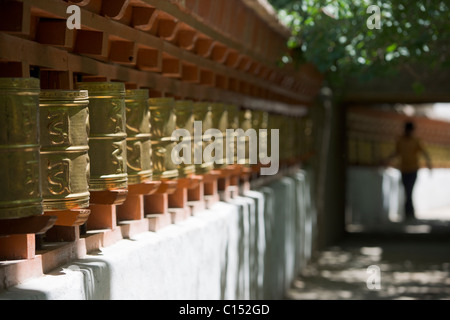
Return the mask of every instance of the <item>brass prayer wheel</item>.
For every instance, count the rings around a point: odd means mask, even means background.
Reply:
[[[227,166],[226,161],[226,144],[225,146],[226,131],[228,128],[228,111],[225,104],[216,102],[211,104],[212,112],[212,122],[213,128],[218,130],[222,133],[223,155],[220,159],[216,159],[213,166],[217,169],[221,169]],[[218,141],[214,141],[215,143],[219,143]]]
[[[252,110],[252,125],[253,129],[255,129],[258,136],[258,155],[259,155],[258,159],[264,158],[270,155],[270,150],[268,150],[268,140],[267,142],[268,136],[268,119],[269,115],[268,112],[261,110]],[[264,146],[266,150],[265,150],[259,146]]]
[[[0,78],[0,175],[2,183],[0,185],[0,219],[12,219],[21,218],[43,214],[40,167],[39,112],[39,102],[40,80],[32,78]]]
[[[282,158],[283,148],[285,148],[284,137],[282,134],[282,124],[281,120],[282,120],[281,116],[279,114],[269,113],[268,120],[268,130],[267,147],[270,153],[272,152],[272,144],[271,146],[272,138],[272,134],[273,134],[272,130],[279,130],[279,138],[280,136],[279,145],[279,159],[281,160]]]
[[[193,101],[187,100],[177,100],[175,103],[174,110],[176,117],[176,129],[183,129],[187,130],[190,134],[190,155],[185,155],[183,154],[181,158],[183,161],[178,167],[179,173],[179,177],[185,177],[195,173],[194,156],[194,148],[193,144],[194,140],[194,122],[195,118],[194,113],[194,106]]]
[[[176,128],[176,117],[174,109],[175,105],[175,100],[172,98],[151,98],[148,100],[149,108],[151,115],[150,119],[151,127],[152,161],[153,165],[153,180],[173,179],[178,177],[178,169],[171,159],[171,154],[176,143],[171,140],[172,133]]]
[[[201,153],[202,159],[202,164],[195,164],[195,169],[197,174],[205,174],[209,172],[214,169],[214,162],[204,158],[203,155],[206,147],[211,143],[210,138],[206,136],[206,132],[210,129],[214,129],[213,124],[212,106],[210,102],[195,102],[194,105],[194,121],[201,121],[202,123],[201,141],[195,142],[194,147],[194,153]]]
[[[250,137],[246,135],[238,136],[238,151],[245,155],[244,159],[238,159],[238,164],[244,165],[246,166],[250,165]],[[250,129],[252,129],[252,114],[251,110],[240,110],[239,115],[239,124],[240,128],[245,132]],[[252,142],[257,144],[257,141]]]
[[[127,143],[127,164],[128,184],[131,185],[143,183],[152,179],[153,168],[151,156],[152,151],[151,149],[150,114],[148,103],[149,95],[148,90],[144,89],[136,89],[134,90],[126,90],[126,95],[125,99],[126,107],[126,121]]]
[[[117,82],[83,82],[77,84],[78,90],[88,90],[89,94],[90,133],[89,136],[89,155],[91,163],[90,172],[90,180],[89,187],[90,191],[102,191],[114,189],[124,189],[128,187],[127,168],[126,116],[125,99],[125,84]]]
[[[231,164],[237,164],[238,162],[237,152],[238,144],[236,130],[240,128],[239,123],[239,107],[236,105],[232,104],[228,104],[226,105],[227,115],[227,128],[231,130],[234,130],[232,135],[229,137],[227,141],[229,149],[233,151],[234,156],[233,159],[228,159],[228,162],[231,162]],[[226,135],[223,136],[226,137]]]
[[[45,211],[60,210],[67,210],[88,207],[90,194],[89,189],[89,183],[90,167],[88,138],[89,134],[89,99],[87,91],[43,90],[40,94],[40,108],[39,112],[40,118],[41,161],[43,205]]]
[[[235,130],[239,128],[240,123],[239,122],[239,115],[240,111],[238,106],[233,104],[228,104],[226,105],[227,115],[227,128]]]

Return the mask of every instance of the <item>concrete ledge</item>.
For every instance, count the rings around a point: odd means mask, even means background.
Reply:
[[[96,254],[88,254],[44,275],[0,292],[0,299],[41,299],[46,300],[79,299],[172,300],[224,299],[228,300],[247,299],[279,299],[283,297],[291,282],[309,258],[304,253],[312,248],[311,224],[306,223],[313,212],[302,197],[307,183],[303,173],[299,172],[288,177],[284,177],[256,190],[249,191],[228,203],[218,202],[210,209],[177,224],[171,225],[157,232],[144,232],[119,241],[113,245],[103,248]]]

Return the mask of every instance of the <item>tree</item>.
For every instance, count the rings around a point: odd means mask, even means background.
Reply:
[[[429,72],[448,70],[450,66],[449,56],[450,50],[450,0],[423,0],[411,1],[387,0],[268,0],[277,9],[280,19],[292,29],[292,36],[288,44],[291,53],[281,58],[283,63],[298,65],[310,61],[324,74],[329,83],[336,87],[345,84],[348,79],[369,80],[379,77],[387,77],[402,72],[407,72],[414,78],[416,91],[420,91],[421,87],[419,70],[423,67]],[[375,11],[367,9],[371,6],[380,9],[380,29],[372,28]]]

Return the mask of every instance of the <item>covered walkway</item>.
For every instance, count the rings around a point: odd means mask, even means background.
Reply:
[[[416,1],[415,5],[392,4],[383,6],[383,31],[373,30],[367,26],[366,1],[332,1],[324,8],[321,1],[217,0],[0,0],[0,196],[0,300],[122,300],[257,300],[450,299],[450,118],[438,117],[436,105],[450,113],[448,42],[448,4],[444,1]],[[417,136],[430,154],[432,166],[421,158],[413,199],[418,220],[405,224],[404,199],[398,160],[386,165],[407,120],[417,124]],[[308,5],[300,31],[294,31],[280,21],[284,9],[277,13],[269,4],[293,2],[293,26],[300,9]],[[71,105],[80,102],[80,113],[67,112],[65,104],[47,107],[57,97]],[[190,135],[181,151],[173,134],[180,130]],[[197,141],[195,122],[202,124],[201,141]],[[332,4],[340,4],[341,15],[331,14]],[[277,169],[273,176],[262,173],[269,166]],[[70,20],[81,22],[77,31],[70,27]],[[411,27],[414,13],[421,27]],[[402,18],[388,25],[395,12]],[[84,150],[72,161],[73,150]],[[240,128],[247,133],[245,137],[237,133]],[[381,284],[374,290],[369,284]]]
[[[450,299],[450,221],[438,220],[420,220],[411,224],[395,223],[384,225],[381,232],[371,232],[349,233],[343,240],[317,253],[314,262],[308,266],[287,293],[287,298],[295,300],[375,300],[379,299],[386,300],[409,299],[425,300]],[[372,290],[368,288],[367,282],[371,274],[366,270],[371,266],[378,266],[380,271],[380,290]]]

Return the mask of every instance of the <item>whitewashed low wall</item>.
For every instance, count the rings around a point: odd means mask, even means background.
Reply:
[[[103,249],[100,254],[88,256],[84,259],[75,261],[43,277],[29,281],[0,293],[0,299],[82,299],[185,300],[212,299],[216,300],[257,299],[282,299],[292,281],[311,256],[315,226],[315,214],[310,204],[307,176],[299,171],[239,197],[229,203],[219,202],[212,209],[155,233],[147,232]]]

